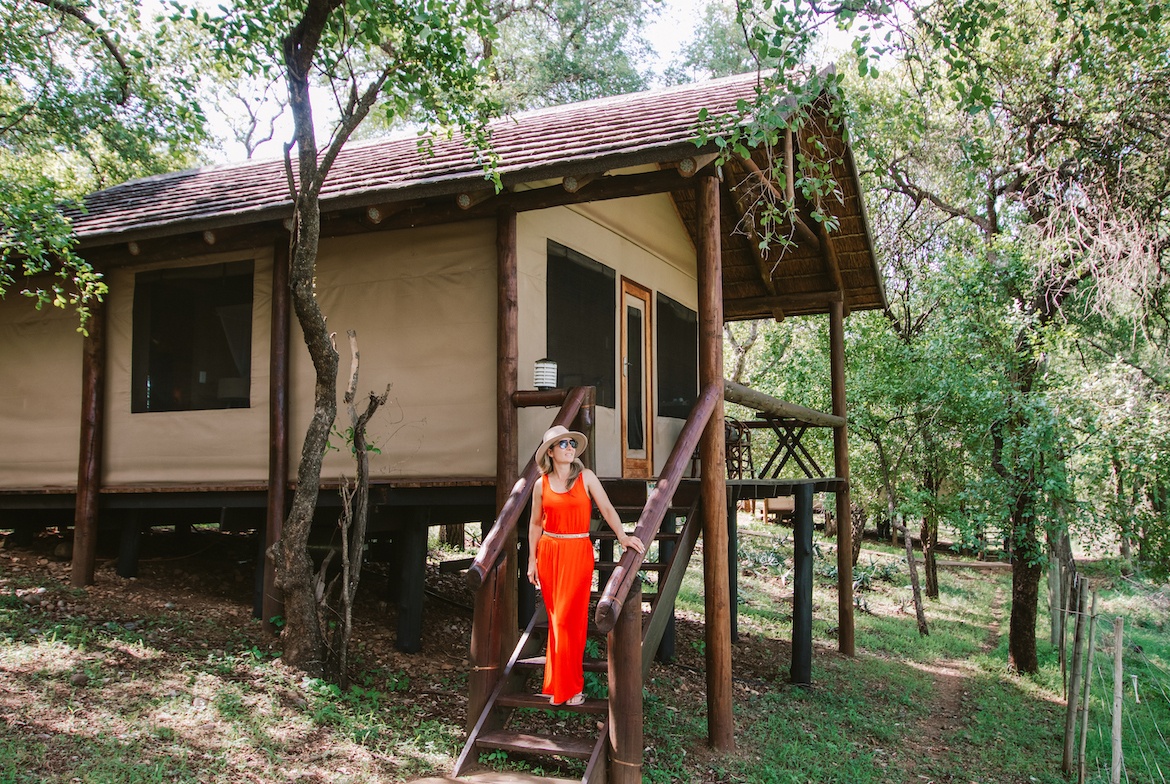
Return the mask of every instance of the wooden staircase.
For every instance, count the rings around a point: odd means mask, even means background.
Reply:
[[[537,608],[504,669],[457,762],[454,775],[459,778],[479,766],[481,756],[503,752],[548,769],[561,769],[566,759],[584,762],[581,784],[598,784],[607,780],[613,707],[608,698],[588,698],[581,706],[550,706],[547,697],[538,694],[546,658],[542,654],[547,635],[547,615],[542,601]],[[605,675],[611,683],[617,668],[635,669],[638,684],[643,682],[674,610],[674,602],[701,527],[697,483],[678,488],[666,514],[685,518],[680,533],[664,532],[655,537],[657,548],[648,548],[647,558],[667,554],[665,560],[644,561],[638,571],[656,573],[657,591],[641,598],[639,657],[627,662],[615,654],[614,631],[604,636],[606,657],[585,659],[585,672]],[[602,555],[595,567],[599,575],[598,585],[604,588],[615,564],[604,556],[612,551],[613,533],[606,529],[594,532],[593,540],[600,542]],[[618,503],[614,504],[624,521],[639,519],[644,507]],[[552,729],[572,724],[578,726],[575,734],[553,733]],[[599,630],[590,623],[590,639],[599,640]],[[565,721],[561,711],[583,718]],[[613,487],[613,494],[621,501],[622,489]],[[594,603],[602,596],[600,591],[593,592]],[[518,709],[532,709],[521,714]]]

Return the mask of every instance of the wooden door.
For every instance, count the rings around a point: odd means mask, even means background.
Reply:
[[[651,477],[653,468],[652,437],[654,420],[652,402],[653,378],[651,316],[651,294],[649,290],[623,277],[622,282],[621,333],[621,418],[622,476],[630,478]]]

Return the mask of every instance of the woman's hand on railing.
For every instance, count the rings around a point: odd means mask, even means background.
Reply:
[[[641,539],[635,536],[623,534],[617,539],[623,548],[635,550],[638,554],[644,554],[646,550],[646,545]]]

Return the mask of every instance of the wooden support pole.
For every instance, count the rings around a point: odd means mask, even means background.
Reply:
[[[1088,732],[1089,711],[1091,690],[1093,663],[1095,652],[1095,641],[1098,595],[1095,589],[1092,593],[1092,602],[1089,616],[1090,622],[1085,666],[1086,668],[1084,692],[1082,702],[1080,732],[1080,740],[1078,756],[1078,784],[1084,784],[1087,772],[1087,760],[1086,747]]]
[[[83,587],[94,583],[99,497],[101,486],[104,424],[105,348],[106,316],[104,303],[94,303],[91,307],[91,315],[87,325],[88,333],[83,342],[82,374],[81,422],[71,575],[72,587]]]
[[[1120,784],[1123,763],[1122,734],[1122,709],[1124,689],[1123,676],[1123,646],[1124,619],[1119,616],[1114,619],[1114,654],[1112,720],[1112,752],[1110,784]]]
[[[729,627],[730,639],[733,644],[739,643],[738,626],[738,500],[736,493],[727,493],[726,515],[728,538],[728,572],[730,619]]]
[[[1062,771],[1067,777],[1073,772],[1075,761],[1074,755],[1077,726],[1076,720],[1080,695],[1080,682],[1084,661],[1082,654],[1083,644],[1086,632],[1087,608],[1087,581],[1082,578],[1079,582],[1078,611],[1074,637],[1070,684],[1068,692],[1062,765]]]
[[[813,549],[813,486],[807,482],[796,486],[794,518],[794,585],[792,639],[792,656],[790,672],[790,679],[793,684],[801,686],[811,686],[812,633]]]
[[[289,278],[290,239],[287,235],[278,238],[274,246],[270,323],[269,426],[268,484],[264,547],[262,554],[263,586],[260,618],[267,633],[274,634],[278,631],[273,619],[283,614],[283,597],[276,585],[275,562],[267,554],[281,538],[283,523],[288,510],[289,444],[289,417],[291,294]]]
[[[138,578],[138,569],[143,535],[140,510],[133,509],[126,512],[121,526],[119,552],[116,570],[119,577],[126,578]]]
[[[642,622],[642,598],[641,579],[636,579],[630,591],[625,606],[607,640],[610,743],[612,748],[610,781],[614,784],[641,784],[643,755],[643,718],[641,648]]]
[[[662,663],[670,663],[674,660],[675,652],[676,624],[673,603],[671,601],[670,615],[655,655],[655,659]],[[663,563],[671,563],[676,547],[674,538],[659,540],[659,561]],[[666,512],[660,531],[667,534],[674,534],[678,533],[676,513]],[[655,601],[661,601],[662,583],[663,578],[660,573],[658,590],[660,595]],[[666,610],[659,608],[656,612],[666,612]]]
[[[730,593],[728,581],[728,546],[726,516],[726,481],[724,415],[723,406],[716,404],[700,440],[702,509],[703,513],[705,628],[709,744],[718,751],[734,750],[730,623]],[[719,181],[709,174],[697,177],[696,198],[698,213],[698,245],[699,373],[701,390],[714,385],[722,398],[723,366],[723,320]]]
[[[428,533],[431,512],[430,507],[410,507],[407,512],[403,523],[395,537],[395,546],[401,556],[399,573],[398,612],[396,632],[396,649],[405,653],[418,653],[422,646],[423,610]]]
[[[518,281],[516,245],[517,231],[516,212],[502,209],[497,216],[497,437],[496,514],[502,509],[518,477],[518,414],[513,398],[518,388]],[[468,730],[473,728],[500,676],[502,664],[508,657],[518,637],[517,537],[514,531],[505,543],[501,560],[489,569],[476,594],[471,645],[472,672],[469,679]]]
[[[834,453],[835,475],[842,482],[836,494],[836,511],[838,516],[837,537],[838,592],[838,644],[840,653],[850,656],[855,655],[855,635],[853,593],[853,552],[851,502],[849,482],[850,473],[848,447],[844,336],[844,307],[842,302],[836,301],[830,307],[831,390],[833,415],[840,418],[842,424],[834,428]]]
[[[497,427],[499,439],[497,453],[496,509],[500,511],[518,477],[518,412],[511,399],[518,387],[518,287],[517,216],[516,211],[505,209],[497,214],[497,254],[498,276],[497,297]],[[502,600],[501,612],[503,624],[499,662],[507,662],[519,638],[518,617],[518,534],[513,530],[504,549],[505,583],[499,593]]]

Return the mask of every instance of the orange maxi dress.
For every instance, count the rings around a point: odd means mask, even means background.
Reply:
[[[537,543],[537,573],[549,620],[547,655],[542,692],[551,696],[553,703],[562,703],[582,692],[584,687],[583,662],[588,622],[588,608],[595,559],[592,542],[588,536],[577,538],[559,538],[543,535]],[[542,489],[543,528],[546,533],[561,534],[587,534],[590,527],[591,503],[581,476],[565,494],[553,491],[545,474]]]

